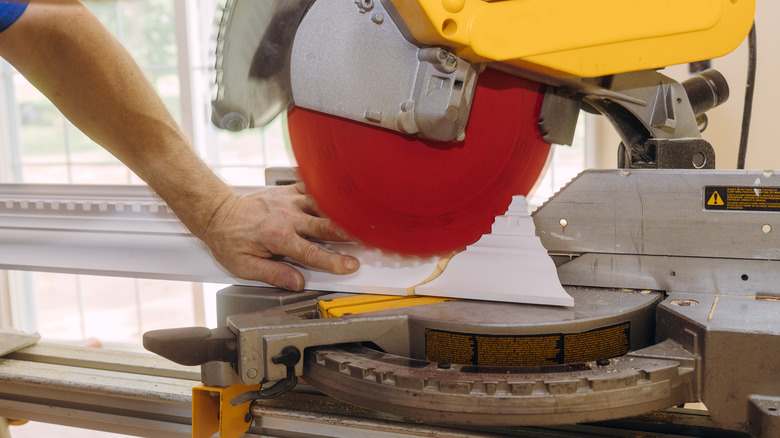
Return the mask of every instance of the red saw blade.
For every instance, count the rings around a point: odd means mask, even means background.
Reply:
[[[526,195],[532,189],[543,170],[550,152],[550,145],[543,141],[537,127],[544,91],[543,85],[487,68],[479,77],[464,142],[436,142],[417,138],[296,107],[288,116],[289,135],[302,179],[321,210],[355,239],[383,250],[408,255],[438,255],[462,248],[489,232],[495,217],[506,211],[513,195]]]

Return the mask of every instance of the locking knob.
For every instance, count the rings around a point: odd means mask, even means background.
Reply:
[[[227,327],[212,329],[204,327],[187,327],[181,328],[156,330],[144,333],[143,338],[143,346],[149,351],[155,353],[176,363],[189,366],[200,365],[208,362],[219,361],[233,363],[237,362],[237,339],[235,334]]]

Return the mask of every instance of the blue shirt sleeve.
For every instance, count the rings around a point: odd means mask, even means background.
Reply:
[[[0,32],[4,31],[14,23],[23,13],[26,10],[29,0],[13,0],[9,1],[0,1]]]

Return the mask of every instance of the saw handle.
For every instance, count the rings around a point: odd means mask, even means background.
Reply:
[[[144,333],[143,338],[143,346],[149,351],[157,354],[178,364],[190,366],[200,365],[214,361],[219,361],[233,363],[237,362],[237,339],[235,334],[227,327],[212,329],[204,327],[187,327],[181,328],[156,330]]]

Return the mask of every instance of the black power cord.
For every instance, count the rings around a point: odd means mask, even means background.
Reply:
[[[749,51],[748,60],[748,67],[745,94],[743,117],[741,131],[739,149],[738,154],[737,169],[745,169],[745,160],[747,149],[750,124],[751,120],[753,99],[756,71],[756,61],[757,57],[756,42],[756,31],[754,22],[752,27],[748,36]]]

